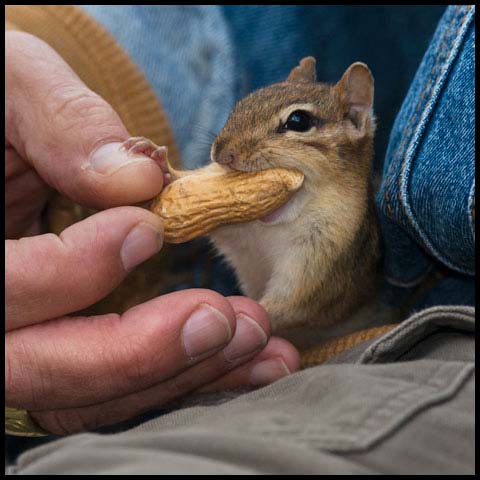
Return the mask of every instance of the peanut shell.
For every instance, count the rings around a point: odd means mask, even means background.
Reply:
[[[198,170],[182,172],[174,171],[176,180],[169,184],[151,204],[151,210],[162,218],[164,223],[164,242],[169,243],[182,243],[206,234],[220,226],[252,221],[263,217],[272,212],[283,204],[302,186],[304,174],[294,169],[275,168],[254,172],[242,172],[224,169],[217,164],[213,164]]]

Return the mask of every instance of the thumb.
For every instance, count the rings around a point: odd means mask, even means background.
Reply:
[[[6,42],[6,144],[11,147],[35,169],[46,183],[74,201],[86,206],[99,209],[135,203],[150,199],[161,191],[163,184],[163,174],[160,167],[145,155],[128,153],[119,147],[130,136],[120,118],[108,103],[86,86],[58,54],[47,44],[34,36],[19,32],[7,32],[5,36]]]
[[[159,217],[146,210],[135,207],[119,207],[98,213],[66,229],[58,236],[50,234],[5,241],[6,305],[6,331],[11,330],[77,311],[87,307],[100,300],[118,285],[125,277],[130,270],[160,250],[162,243],[163,225]]]

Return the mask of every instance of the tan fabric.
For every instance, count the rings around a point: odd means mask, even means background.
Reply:
[[[337,363],[307,369],[285,377],[263,388],[213,403],[155,413],[134,428],[114,434],[87,433],[71,436],[25,451],[7,473],[29,475],[84,474],[102,475],[261,475],[363,475],[386,474],[409,475],[442,474],[475,474],[475,308],[459,306],[437,306],[419,312],[404,321],[394,330],[376,340],[363,343],[348,360],[340,357]]]
[[[108,101],[119,115],[132,136],[145,136],[160,145],[167,145],[169,152],[169,160],[175,167],[180,165],[179,153],[165,112],[143,74],[108,32],[90,16],[78,7],[71,5],[8,5],[6,9],[6,29],[24,31],[39,37],[55,49],[85,83],[90,88]]]

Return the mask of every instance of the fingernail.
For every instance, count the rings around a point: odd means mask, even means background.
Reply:
[[[110,175],[126,165],[142,162],[151,162],[152,160],[148,157],[142,154],[128,154],[127,151],[121,148],[123,144],[119,142],[112,143],[106,144],[98,148],[91,156],[91,164],[94,170],[98,173],[106,175]]]
[[[254,366],[251,371],[250,376],[250,381],[252,385],[260,386],[261,385],[266,385],[275,381],[291,373],[282,358],[279,358],[266,360]]]
[[[234,336],[232,340],[223,351],[226,360],[230,362],[238,362],[244,357],[253,353],[264,347],[268,340],[267,335],[257,322],[243,313],[236,316],[236,327]]]
[[[194,311],[185,324],[182,331],[182,338],[186,354],[191,359],[198,360],[207,356],[212,352],[220,348],[230,340],[232,333],[228,319],[219,311],[207,304],[202,304]]]
[[[126,271],[129,271],[152,256],[160,250],[163,242],[162,235],[160,231],[148,224],[143,222],[138,224],[129,232],[124,241],[120,251],[121,260]]]

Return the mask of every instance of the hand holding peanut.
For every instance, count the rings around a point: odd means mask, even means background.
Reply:
[[[131,269],[158,251],[163,242],[163,224],[158,216],[142,208],[121,206],[150,199],[162,190],[163,173],[155,161],[144,155],[131,155],[119,147],[130,137],[119,117],[107,103],[84,85],[66,63],[48,45],[30,35],[7,31],[6,36],[6,260],[6,308],[5,361],[6,405],[29,410],[39,425],[58,435],[89,429],[122,421],[193,390],[231,388],[235,386],[267,383],[298,368],[298,354],[286,341],[269,337],[269,323],[264,311],[257,303],[242,297],[226,298],[209,290],[187,290],[160,297],[130,309],[121,316],[114,313],[89,318],[73,313],[96,302],[119,284]],[[43,233],[40,215],[53,189],[81,204],[99,209],[109,208],[67,228],[60,236]]]

